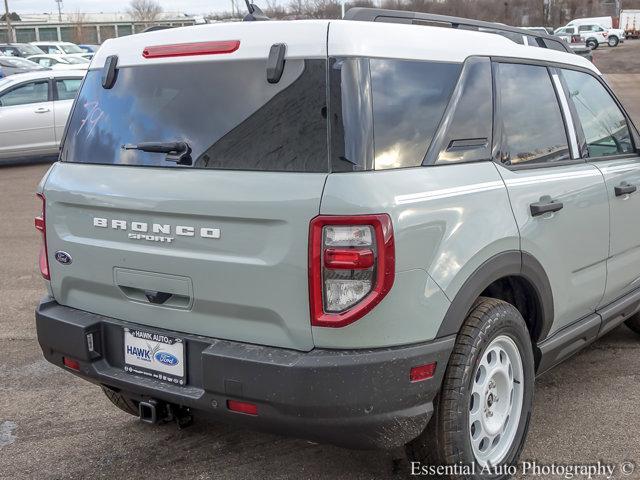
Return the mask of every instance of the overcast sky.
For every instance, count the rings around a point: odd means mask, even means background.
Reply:
[[[165,11],[178,11],[197,14],[225,10],[230,10],[231,0],[158,0]],[[107,12],[126,11],[129,4],[129,0],[63,0],[63,11],[67,13],[73,13],[77,11],[96,13],[94,12]],[[57,12],[57,3],[53,0],[8,0],[10,11],[15,11],[18,13],[38,13]],[[1,10],[4,12],[4,6],[0,1]],[[244,1],[240,1],[241,5],[244,6]]]

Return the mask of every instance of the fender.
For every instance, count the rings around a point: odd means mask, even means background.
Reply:
[[[486,260],[465,282],[455,296],[445,316],[438,332],[437,338],[457,334],[475,301],[488,286],[495,281],[507,276],[518,276],[527,280],[533,288],[536,296],[535,300],[538,307],[537,329],[533,333],[534,341],[538,342],[545,338],[551,328],[554,316],[553,297],[551,287],[545,271],[538,261],[530,254],[515,250],[500,253]]]

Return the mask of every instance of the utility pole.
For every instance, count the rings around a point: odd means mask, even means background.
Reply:
[[[58,13],[58,19],[59,23],[62,23],[62,4],[63,0],[53,0],[57,3]]]
[[[5,19],[7,27],[7,39],[9,43],[15,42],[14,32],[13,31],[11,23],[10,15],[9,11],[8,0],[4,0],[5,10]]]

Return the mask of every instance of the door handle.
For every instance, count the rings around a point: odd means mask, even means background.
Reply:
[[[41,107],[34,110],[34,113],[46,113],[50,111],[50,109],[45,107]]]
[[[629,182],[623,181],[618,185],[614,187],[615,196],[622,196],[636,192],[637,188],[636,186],[628,183]]]
[[[550,196],[542,196],[539,201],[534,203],[530,204],[530,210],[533,217],[545,214],[546,213],[555,212],[561,210],[563,207],[563,203],[556,200],[552,200]]]

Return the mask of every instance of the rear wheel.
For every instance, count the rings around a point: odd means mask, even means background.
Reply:
[[[625,324],[632,330],[636,333],[640,335],[640,313],[637,313],[625,321]]]
[[[429,426],[422,435],[407,446],[408,459],[426,464],[453,465],[476,465],[475,473],[454,477],[468,480],[483,479],[506,479],[505,469],[489,470],[498,473],[490,476],[483,469],[515,464],[524,446],[532,407],[534,383],[534,362],[532,346],[526,324],[517,309],[506,302],[489,298],[480,298],[473,307],[458,336],[445,376],[439,400]]]
[[[598,41],[596,39],[592,38],[588,39],[587,38],[586,45],[593,50],[597,49],[599,45]]]
[[[104,393],[111,402],[112,403],[121,410],[131,415],[139,416],[138,404],[139,403],[123,395],[119,392],[104,386],[101,387]]]
[[[619,43],[619,38],[616,36],[610,36],[608,39],[608,45],[611,47],[616,47]]]

